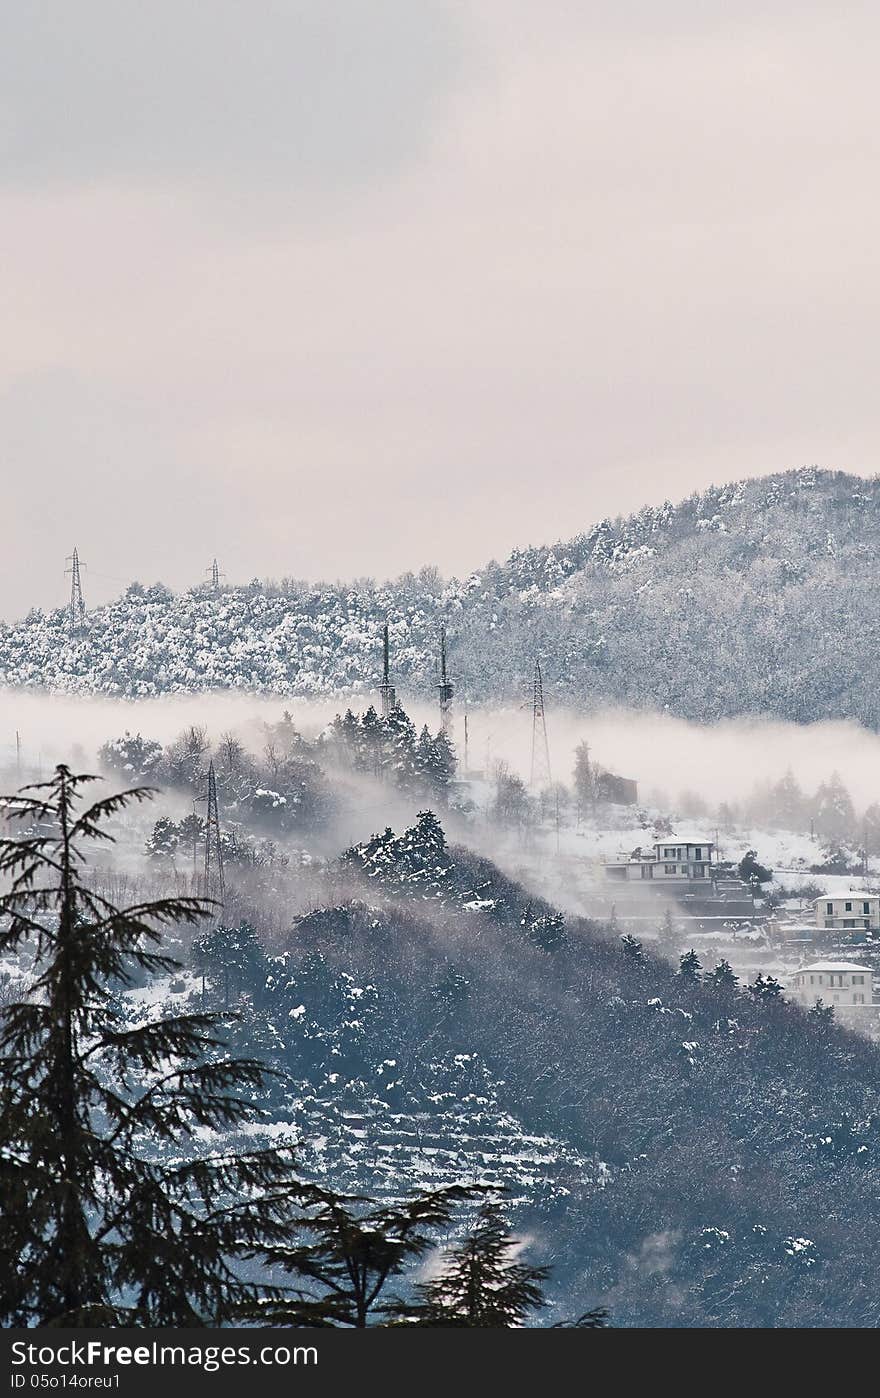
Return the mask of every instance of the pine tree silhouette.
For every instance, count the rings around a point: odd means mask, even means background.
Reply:
[[[510,1328],[522,1326],[528,1313],[546,1306],[542,1285],[549,1275],[549,1268],[530,1266],[516,1260],[518,1244],[506,1227],[500,1207],[496,1202],[487,1202],[481,1207],[472,1231],[446,1254],[443,1267],[438,1275],[418,1288],[424,1307],[422,1324],[437,1326]]]
[[[268,1263],[306,1281],[308,1288],[292,1298],[257,1308],[250,1313],[273,1325],[365,1328],[374,1323],[392,1324],[421,1314],[421,1305],[396,1298],[384,1300],[387,1284],[431,1248],[436,1230],[448,1225],[459,1203],[485,1192],[478,1186],[451,1185],[397,1204],[378,1205],[366,1198],[316,1190],[313,1207],[294,1227],[301,1242],[266,1248],[262,1255]]]
[[[0,1324],[9,1325],[124,1325],[187,1326],[221,1323],[264,1293],[242,1277],[239,1262],[258,1248],[287,1238],[291,1214],[309,1193],[291,1177],[289,1152],[278,1149],[209,1157],[191,1142],[197,1130],[227,1128],[254,1117],[253,1095],[264,1085],[267,1070],[256,1060],[224,1058],[215,1015],[193,1014],[131,1026],[121,1015],[118,992],[139,974],[171,971],[178,964],[159,949],[163,927],[200,921],[213,910],[198,898],[168,898],[119,909],[87,885],[84,852],[90,842],[113,840],[104,826],[108,818],[152,794],[144,788],[118,793],[82,809],[83,792],[94,777],[74,774],[62,764],[50,780],[24,789],[3,803],[7,816],[24,824],[19,838],[0,838],[0,874],[9,889],[0,899],[0,953],[33,949],[35,974],[31,994],[0,1013]]]

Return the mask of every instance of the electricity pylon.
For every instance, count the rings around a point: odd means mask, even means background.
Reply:
[[[551,769],[543,690],[543,681],[540,662],[536,660],[534,673],[532,710],[533,714],[531,753],[530,787],[542,789],[551,785]]]
[[[67,561],[72,565],[65,572],[71,576],[71,587],[68,622],[71,634],[76,634],[84,629],[86,624],[86,613],[81,582],[81,566],[76,546]]]
[[[205,898],[213,898],[222,905],[224,900],[225,890],[222,846],[215,769],[211,760],[208,772],[204,874]]]

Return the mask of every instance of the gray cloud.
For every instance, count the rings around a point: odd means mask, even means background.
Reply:
[[[600,518],[731,478],[808,463],[873,473],[880,458],[874,365],[880,294],[877,259],[880,93],[874,72],[880,22],[875,6],[745,1],[731,10],[687,0],[585,3],[581,0],[386,0],[246,5],[83,0],[4,7],[0,40],[0,459],[5,505],[2,616],[64,599],[63,559],[75,542],[91,565],[87,596],[99,602],[129,578],[191,584],[217,553],[230,577],[388,575],[429,561],[460,572],[520,545],[569,535]]]
[[[200,186],[273,186],[288,179],[295,188],[369,181],[418,153],[443,95],[457,79],[463,62],[462,35],[449,0],[247,0],[41,0],[4,6],[0,30],[0,179],[38,187],[48,181],[137,183],[172,179]]]

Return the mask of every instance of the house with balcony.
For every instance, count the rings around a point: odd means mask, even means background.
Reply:
[[[667,836],[649,846],[636,849],[626,859],[606,860],[604,867],[606,879],[644,884],[650,881],[652,885],[669,889],[681,889],[693,884],[704,886],[712,880],[715,869],[715,847],[712,841],[699,836],[691,837]]]

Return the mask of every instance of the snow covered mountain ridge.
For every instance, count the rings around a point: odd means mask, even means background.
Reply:
[[[402,691],[434,683],[440,622],[448,626],[452,674],[462,698],[503,700],[526,693],[537,654],[552,699],[587,706],[620,702],[706,721],[739,713],[770,713],[800,720],[847,716],[876,727],[880,723],[875,560],[880,511],[880,480],[809,468],[723,486],[612,521],[605,520],[567,542],[517,551],[462,580],[443,580],[432,567],[390,582],[250,584],[238,587],[198,587],[176,596],[163,587],[133,585],[116,601],[89,612],[85,630],[71,635],[67,610],[33,611],[22,621],[0,627],[0,678],[5,684],[69,693],[135,696],[229,688],[295,697],[372,691],[380,680],[382,624],[389,621],[395,679]]]

